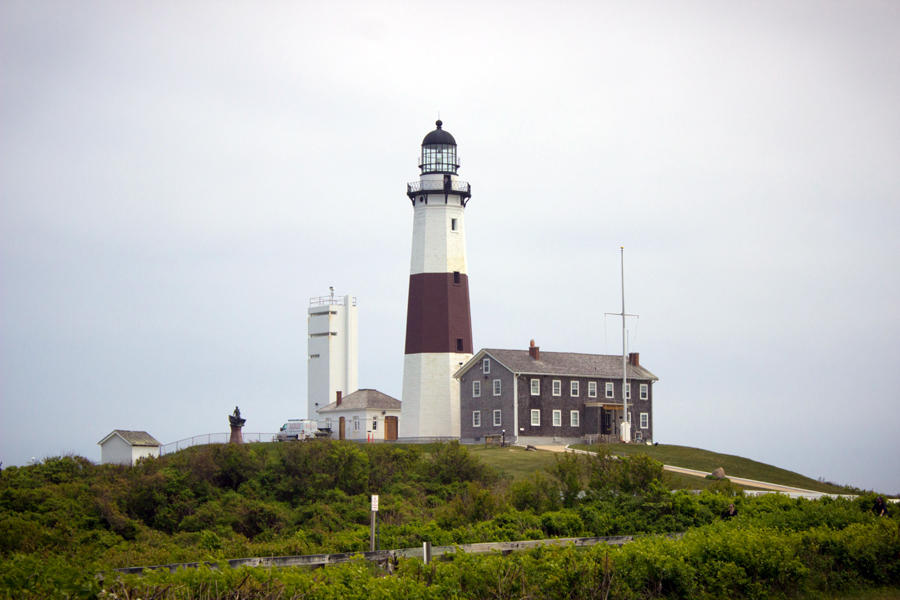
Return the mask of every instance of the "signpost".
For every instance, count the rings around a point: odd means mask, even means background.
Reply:
[[[370,552],[374,552],[376,549],[376,537],[375,533],[376,529],[375,520],[378,509],[379,495],[372,495],[371,498],[370,538]]]

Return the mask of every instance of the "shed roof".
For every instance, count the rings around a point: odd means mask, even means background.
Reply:
[[[158,441],[145,431],[115,430],[97,443],[101,445],[114,436],[117,435],[122,438],[125,442],[132,446],[145,446],[156,447],[161,445]]]
[[[399,410],[401,406],[400,401],[383,393],[373,389],[361,389],[342,398],[340,406],[334,402],[316,411],[322,413],[361,410],[369,409],[388,410]]]
[[[455,376],[460,376],[487,355],[493,358],[514,373],[523,374],[573,376],[622,379],[622,355],[602,355],[540,351],[539,356],[540,360],[534,360],[526,350],[484,349],[457,372]],[[628,363],[626,374],[628,379],[657,381],[658,377],[639,365]]]

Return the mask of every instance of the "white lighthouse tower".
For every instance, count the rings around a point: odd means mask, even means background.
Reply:
[[[419,181],[408,184],[407,193],[414,207],[414,214],[401,413],[399,432],[400,438],[435,437],[459,437],[459,382],[451,376],[472,357],[473,349],[465,243],[464,209],[471,196],[470,185],[458,179],[459,162],[456,142],[452,135],[442,129],[442,122],[438,119],[435,130],[426,135],[422,143],[419,164],[421,172]]]

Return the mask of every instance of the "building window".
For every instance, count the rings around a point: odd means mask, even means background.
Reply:
[[[570,425],[573,427],[580,427],[580,414],[578,410],[570,411]]]
[[[494,379],[493,382],[493,395],[496,396],[500,396],[501,394],[501,380],[499,379]]]
[[[561,396],[561,381],[559,380],[553,380],[552,385],[552,395],[555,396]]]
[[[472,416],[472,423],[473,427],[480,427],[481,425],[481,415],[480,411],[473,411]]]
[[[360,430],[360,421],[358,416],[354,416],[353,419],[353,431],[355,432],[359,432]]]
[[[552,413],[552,422],[554,427],[558,427],[561,426],[561,410],[553,410]]]
[[[531,379],[531,392],[530,392],[532,396],[540,396],[540,379]]]
[[[570,396],[575,397],[579,396],[579,381],[571,381],[570,384]]]
[[[588,397],[592,398],[596,398],[597,396],[597,383],[593,381],[589,382],[588,393]]]
[[[643,429],[648,429],[649,427],[649,414],[647,413],[640,413],[640,428]]]
[[[496,428],[497,427],[501,426],[501,410],[494,410],[493,413],[493,424]]]
[[[475,380],[472,384],[472,396],[475,397],[480,397],[481,395],[481,383],[479,380]]]
[[[453,274],[454,280],[454,284],[460,284],[460,272],[454,272]]]
[[[457,219],[456,218],[452,218],[451,221],[451,231],[458,231]]]
[[[631,384],[626,382],[625,387],[625,399],[631,399]]]
[[[373,416],[372,427],[372,431],[376,431],[378,422],[377,420],[378,418],[377,416]]]
[[[483,374],[489,374],[490,372],[490,360],[486,358],[485,357],[482,364]]]
[[[643,400],[647,400],[649,396],[649,385],[647,384],[641,384],[640,387],[640,399]]]
[[[614,386],[613,382],[606,382],[605,387],[605,394],[606,398],[614,398]]]
[[[532,409],[531,412],[531,426],[540,426],[540,409]]]
[[[308,358],[312,359],[316,359],[320,357],[320,355],[318,354],[313,354],[308,356],[310,357]]]
[[[457,339],[457,350],[458,352],[462,352],[463,350],[463,339]]]
[[[329,417],[327,417],[326,420],[326,427],[327,429],[331,429],[332,427],[332,419]]]

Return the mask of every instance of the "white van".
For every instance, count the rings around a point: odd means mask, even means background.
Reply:
[[[276,441],[288,441],[293,440],[302,441],[307,439],[314,438],[318,430],[316,421],[307,419],[303,420],[299,419],[291,419],[281,427],[279,432],[276,436]]]

